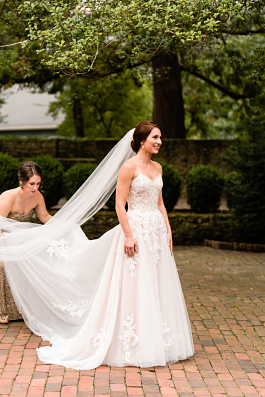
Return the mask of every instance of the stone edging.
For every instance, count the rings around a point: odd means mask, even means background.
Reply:
[[[218,249],[233,250],[241,251],[258,252],[265,252],[265,244],[251,244],[232,242],[225,242],[221,241],[209,240],[205,239],[204,241],[204,245],[207,246]]]

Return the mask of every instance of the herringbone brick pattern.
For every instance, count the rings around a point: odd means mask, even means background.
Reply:
[[[265,396],[265,254],[216,250],[205,247],[177,247],[174,251],[192,325],[196,352],[194,358],[164,367],[139,369],[134,367],[120,368],[99,367],[95,370],[83,371],[69,370],[59,366],[42,364],[36,357],[36,347],[45,344],[40,338],[32,334],[22,321],[0,326],[0,395],[14,397],[36,396],[57,397],[61,396],[70,397],[78,396],[83,397],[132,397],[139,396],[154,397],[179,396],[183,397],[200,396],[204,397],[243,396],[250,397]]]

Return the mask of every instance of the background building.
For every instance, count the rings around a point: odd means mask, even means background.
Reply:
[[[64,115],[60,114],[55,120],[51,115],[48,114],[49,103],[54,100],[54,95],[46,93],[33,93],[31,89],[25,88],[20,89],[17,84],[11,88],[1,92],[1,97],[4,101],[4,103],[0,109],[0,114],[3,118],[2,122],[0,122],[0,136],[10,135],[19,136],[52,136],[56,135],[57,127],[64,120]]]

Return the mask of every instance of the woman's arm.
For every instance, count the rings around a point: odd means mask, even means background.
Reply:
[[[172,233],[168,217],[167,212],[164,204],[162,194],[162,190],[161,190],[159,195],[158,204],[158,208],[162,214],[164,218],[167,230],[168,240],[168,244],[170,248],[171,256],[173,253]],[[161,174],[162,176],[162,167],[160,164],[156,163],[157,166],[159,171]]]
[[[117,184],[116,193],[116,212],[121,226],[125,235],[124,251],[129,257],[133,257],[134,253],[138,251],[137,245],[132,235],[128,220],[127,214],[125,209],[125,205],[128,197],[130,186],[134,173],[134,168],[131,164],[127,162],[123,166],[120,172]]]
[[[2,193],[0,197],[0,215],[3,217],[7,217],[8,215],[12,209],[14,202],[14,195],[9,192],[11,191],[6,191]]]
[[[162,193],[162,191],[160,191],[158,203],[158,208],[162,214],[164,218],[167,230],[168,240],[168,244],[170,248],[171,256],[172,254],[173,245],[172,242],[172,233],[170,225],[168,218],[167,212],[163,202]]]
[[[38,193],[37,200],[37,205],[35,208],[36,213],[41,222],[45,224],[45,223],[49,221],[52,217],[48,212],[46,208],[45,201],[43,196],[40,192],[36,192]]]
[[[14,201],[14,197],[9,191],[5,191],[7,192],[2,193],[0,197],[0,216],[5,217],[7,217],[11,210],[13,206]],[[4,234],[3,236],[2,231],[0,228],[0,237],[4,237]]]

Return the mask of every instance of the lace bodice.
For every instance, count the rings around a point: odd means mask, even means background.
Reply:
[[[21,222],[25,222],[29,220],[31,218],[34,211],[34,209],[31,210],[31,211],[25,214],[22,214],[14,212],[10,212],[7,217],[7,218],[15,220]]]
[[[133,210],[152,211],[158,209],[158,201],[160,190],[162,189],[163,185],[161,174],[160,174],[153,180],[141,173],[132,180],[129,192],[128,199],[128,205],[129,211]]]
[[[148,243],[150,251],[153,255],[156,264],[158,263],[161,247],[163,245],[167,251],[168,247],[167,242],[167,231],[164,219],[158,208],[158,202],[159,194],[163,186],[162,178],[160,174],[153,180],[141,173],[132,180],[128,197],[128,210],[127,214],[130,227],[133,236],[136,242],[138,241],[140,233],[144,241]],[[136,269],[139,261],[139,256],[137,252],[133,257],[126,257],[126,263],[131,273],[131,277],[134,278]]]

